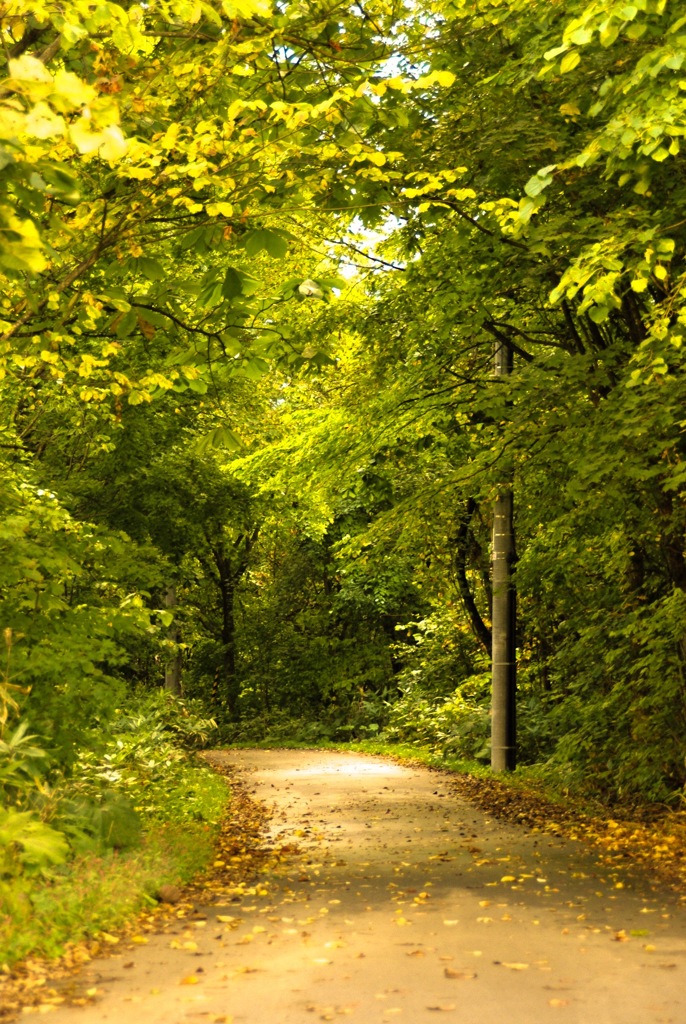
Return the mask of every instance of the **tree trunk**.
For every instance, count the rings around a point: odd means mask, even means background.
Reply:
[[[458,589],[468,616],[473,633],[490,657],[492,650],[492,640],[491,631],[484,621],[478,609],[474,595],[471,589],[467,575],[467,547],[470,522],[476,508],[476,501],[471,497],[467,502],[465,513],[459,520],[458,525],[454,563],[455,575]]]
[[[177,650],[165,666],[165,674],[164,689],[176,696],[182,696],[182,674],[181,651]],[[165,608],[172,609],[176,608],[176,590],[174,586],[169,586],[165,596]],[[168,630],[168,639],[177,645],[179,641],[179,631],[178,626],[174,620]]]
[[[238,685],[236,677],[235,648],[235,635],[234,582],[230,575],[220,574],[221,603],[222,607],[222,676],[223,690],[226,706],[231,718],[236,718],[238,709]]]
[[[513,529],[513,496],[511,481],[503,484],[494,505],[492,559],[493,604],[492,617],[492,729],[491,766],[493,771],[513,770],[516,765],[516,600],[515,587],[512,574],[515,556]],[[512,370],[512,356],[503,344],[496,348],[494,369],[497,377],[507,376]]]

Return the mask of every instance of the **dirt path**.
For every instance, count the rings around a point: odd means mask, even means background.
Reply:
[[[422,1024],[442,1020],[465,1024],[543,1024],[548,1021],[582,1024],[683,1024],[686,1019],[686,914],[675,897],[654,892],[647,880],[604,870],[583,846],[496,823],[452,792],[449,775],[352,754],[311,751],[229,751],[210,756],[245,769],[256,798],[274,807],[268,844],[286,849],[278,862],[251,887],[217,893],[217,906],[204,907],[197,920],[179,921],[174,930],[90,966],[82,983],[101,992],[95,1005],[59,1009],[49,1016],[56,1024],[183,1024],[206,1021],[239,1024],[303,1024],[324,1019],[372,1024]]]

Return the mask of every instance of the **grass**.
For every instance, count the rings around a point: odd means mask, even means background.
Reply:
[[[186,779],[166,795],[166,820],[154,819],[146,823],[142,844],[131,851],[81,855],[45,876],[23,876],[0,882],[0,970],[29,956],[53,958],[63,955],[67,943],[76,943],[120,927],[144,908],[155,904],[154,895],[162,885],[185,883],[205,867],[212,858],[220,820],[225,812],[229,793],[226,781],[208,769],[188,766]],[[190,813],[197,820],[188,820]]]
[[[414,761],[430,767],[485,781],[494,779],[508,788],[521,793],[534,795],[553,804],[563,804],[580,813],[599,815],[612,813],[621,816],[622,812],[618,807],[609,808],[597,795],[589,794],[587,784],[575,777],[562,766],[552,766],[548,764],[520,765],[515,771],[494,775],[487,764],[451,753],[444,753],[421,743],[386,741],[383,737],[349,741],[338,741],[323,739],[307,740],[268,736],[257,742],[245,741],[233,742],[228,745],[235,748],[278,749],[323,749],[340,750],[393,757],[402,760]],[[636,813],[636,807],[626,806],[623,813],[627,816]]]

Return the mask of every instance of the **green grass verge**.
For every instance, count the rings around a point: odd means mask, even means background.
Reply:
[[[120,927],[146,906],[154,904],[153,896],[161,885],[185,883],[203,869],[212,858],[220,821],[225,812],[229,795],[227,782],[206,768],[188,768],[188,783],[167,794],[167,820],[147,823],[141,846],[131,851],[81,855],[47,876],[23,876],[0,882],[0,967],[12,965],[28,956],[52,958],[60,956],[68,942],[77,942]],[[197,820],[188,820],[190,812]]]
[[[555,767],[547,764],[521,765],[513,771],[494,774],[489,766],[479,762],[437,752],[429,747],[407,743],[391,743],[380,740],[370,739],[343,743],[329,743],[322,745],[329,749],[347,750],[364,753],[396,757],[402,760],[412,760],[434,768],[483,779],[496,778],[500,783],[518,791],[532,793],[553,804],[563,804],[579,812],[594,815],[607,813],[608,807],[596,798],[583,791],[576,780],[563,766]]]
[[[490,775],[490,769],[481,763],[449,755],[445,756],[429,747],[410,743],[388,742],[378,739],[369,739],[349,741],[317,740],[306,741],[295,739],[268,737],[260,741],[233,741],[225,745],[233,749],[310,749],[339,750],[397,757],[404,760],[415,760],[432,767],[470,774],[485,776]]]
[[[326,740],[312,741],[290,740],[279,737],[266,739],[260,742],[246,742],[230,743],[234,748],[274,749],[321,749],[340,750],[393,757],[403,760],[415,761],[433,768],[483,779],[497,778],[499,782],[515,790],[532,793],[554,804],[563,804],[587,814],[604,814],[608,809],[600,800],[589,794],[574,776],[562,766],[556,767],[546,764],[520,766],[513,772],[501,773],[494,777],[489,765],[452,754],[445,755],[428,746],[409,742],[390,742],[374,738],[341,742]]]

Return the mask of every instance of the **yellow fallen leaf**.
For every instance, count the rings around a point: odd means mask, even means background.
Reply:
[[[148,944],[148,938],[140,935],[136,935],[131,938],[131,942],[138,944]]]
[[[569,1005],[569,1001],[564,999],[556,998],[551,998],[549,1001],[549,1005],[552,1007],[557,1008]]]
[[[468,980],[475,979],[477,976],[475,972],[468,970],[458,970],[446,967],[444,970],[444,976],[451,979]]]
[[[443,921],[444,926],[455,926],[459,924],[459,920],[455,919],[448,919]]]
[[[506,875],[501,877],[500,881],[504,883],[507,883],[516,881],[516,877],[511,875]]]
[[[322,965],[323,964],[330,964],[333,962],[329,959],[325,958],[314,958],[312,962],[316,964]]]
[[[512,962],[503,962],[501,965],[511,970],[520,971],[528,969],[530,965],[528,963]]]
[[[194,985],[199,983],[199,978],[195,975],[190,975],[180,980],[179,984],[184,985]]]
[[[108,933],[104,932],[100,934],[99,938],[109,944],[115,944],[119,943],[119,938]]]

